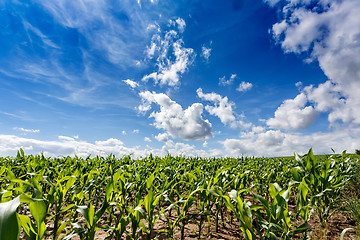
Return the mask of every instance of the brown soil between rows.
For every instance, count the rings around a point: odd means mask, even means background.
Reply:
[[[200,238],[198,237],[199,229],[196,220],[192,220],[186,225],[184,235],[186,239],[201,239],[224,240],[244,239],[236,217],[231,217],[230,212],[227,211],[224,217],[224,221],[219,220],[219,227],[217,233],[215,229],[215,223],[212,218],[209,225],[206,219],[204,220],[202,233]],[[310,239],[318,240],[325,240],[340,239],[340,236],[343,230],[347,228],[356,228],[355,223],[356,222],[349,220],[342,212],[338,211],[332,215],[329,220],[326,228],[321,227],[319,220],[317,218],[315,212],[312,216],[309,222],[311,229],[309,233]],[[169,239],[165,233],[167,228],[165,216],[159,218],[155,225],[153,237],[160,240]],[[360,240],[359,235],[353,230],[348,230],[343,240]],[[94,239],[103,240],[110,235],[105,230],[97,230]],[[180,239],[181,234],[179,229],[176,229],[175,234],[173,239]],[[146,240],[146,233],[142,233],[140,240]],[[81,240],[79,236],[73,236],[70,240]],[[173,210],[173,214],[170,218],[173,222],[176,218]],[[24,234],[22,233],[19,239],[26,240]],[[124,234],[122,239],[126,240],[131,239]],[[190,211],[190,213],[195,213],[196,209],[193,207]],[[80,222],[85,226],[84,220],[80,218]],[[295,239],[302,239],[300,234]],[[47,230],[51,230],[52,226],[50,224]],[[126,230],[130,231],[130,225],[128,225]],[[290,205],[290,210],[296,206]],[[101,220],[99,226],[105,223]],[[146,226],[146,222],[143,219],[143,221]],[[46,239],[52,239],[51,237]]]

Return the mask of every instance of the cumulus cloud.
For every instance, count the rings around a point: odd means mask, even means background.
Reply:
[[[123,145],[122,141],[113,138],[103,141],[96,141],[95,143],[91,143],[77,140],[73,138],[64,136],[59,136],[59,141],[47,141],[30,138],[19,137],[14,135],[0,135],[0,154],[3,156],[9,155],[14,156],[19,149],[22,147],[26,154],[37,154],[42,152],[46,155],[52,156],[67,155],[73,156],[76,155],[81,157],[85,157],[91,154],[93,156],[97,155],[106,156],[112,153],[120,157],[121,156],[133,154],[144,155],[146,151],[135,148],[128,148]]]
[[[219,117],[222,123],[227,124],[235,121],[235,118],[232,107],[235,105],[233,102],[229,102],[228,98],[215,93],[203,93],[202,89],[200,87],[198,90],[197,88],[197,93],[198,97],[204,100],[212,102],[216,105],[215,106],[211,106],[207,105],[205,108],[209,113],[218,117]]]
[[[167,142],[169,138],[167,137],[169,137],[167,133],[159,133],[156,137],[155,135],[155,139],[159,141],[166,142]]]
[[[252,129],[252,131],[245,133],[241,133],[240,138],[232,139],[227,139],[221,142],[225,149],[225,153],[229,156],[239,156],[243,155],[248,156],[291,156],[295,151],[301,154],[305,154],[311,147],[319,154],[327,154],[331,152],[331,148],[335,149],[336,152],[342,152],[343,150],[347,150],[353,152],[357,149],[360,143],[360,139],[358,137],[360,133],[359,129],[337,129],[331,132],[317,132],[307,135],[295,133],[285,133],[278,130],[266,130],[263,128],[256,128],[258,127]]]
[[[165,129],[169,135],[174,138],[181,138],[186,140],[190,140],[203,139],[212,137],[212,126],[210,122],[202,118],[203,106],[201,103],[195,103],[190,106],[184,110],[180,105],[169,98],[166,94],[147,91],[139,93],[141,98],[142,98],[143,104],[138,107],[139,111],[144,110],[146,111],[151,109],[151,104],[154,103],[160,106],[160,111],[158,112],[154,111],[150,114],[150,118],[155,118],[154,126],[159,129]]]
[[[174,156],[179,156],[179,155],[183,156],[200,157],[198,156],[207,157],[218,157],[222,156],[223,152],[219,149],[209,149],[203,150],[199,149],[194,145],[178,142],[179,143],[175,143],[170,140],[162,147],[161,151]]]
[[[127,80],[123,80],[123,82],[124,82],[132,88],[134,89],[135,88],[139,86],[140,85],[136,82],[132,80],[128,79]]]
[[[171,20],[171,25],[178,25],[179,32],[172,30],[166,31],[164,36],[161,36],[161,33],[157,33],[153,36],[152,41],[150,45],[147,49],[147,57],[151,59],[157,56],[156,61],[158,69],[157,71],[144,76],[141,81],[147,81],[150,79],[154,80],[155,84],[172,86],[176,86],[180,84],[180,75],[184,73],[193,62],[195,58],[196,54],[192,48],[185,48],[183,40],[178,33],[182,33],[186,25],[184,20],[180,18],[174,21]]]
[[[232,74],[230,78],[230,79],[227,80],[225,76],[224,76],[220,78],[219,79],[219,85],[222,86],[231,85],[234,81],[237,76],[236,74]]]
[[[242,81],[239,85],[237,89],[236,90],[240,92],[245,92],[251,89],[253,85],[251,84],[253,83],[247,82]]]
[[[234,114],[233,110],[233,106],[235,106],[234,102],[229,101],[227,97],[222,97],[221,95],[214,93],[203,93],[202,89],[200,87],[198,90],[197,88],[197,93],[198,97],[204,100],[214,103],[214,106],[206,105],[205,108],[211,115],[214,115],[218,117],[222,123],[226,125],[227,123],[230,127],[234,128],[239,126],[242,127],[246,128],[251,126],[251,124],[248,124],[240,120],[237,120]]]
[[[211,124],[206,120],[202,119],[201,115],[203,110],[203,105],[199,103],[195,103],[189,107],[184,111],[181,106],[175,102],[171,100],[168,96],[162,93],[158,94],[154,92],[145,91],[147,92],[141,92],[140,95],[144,103],[137,108],[141,111],[147,111],[151,109],[151,104],[154,103],[158,104],[160,107],[160,112],[153,112],[149,115],[155,119],[154,125],[158,128],[167,130],[168,134],[173,137],[179,137],[187,140],[200,139],[207,138],[212,136],[211,129]]]
[[[308,127],[313,124],[318,115],[318,114],[312,106],[306,106],[307,100],[306,94],[302,93],[293,99],[289,99],[284,101],[281,105],[275,112],[275,117],[269,119],[266,123],[269,127],[273,128],[290,130],[295,129],[304,129]]]
[[[360,1],[356,0],[347,0],[333,1],[327,0],[314,2],[310,1],[299,1],[286,1],[286,6],[283,8],[284,18],[281,22],[274,24],[272,30],[274,37],[286,52],[290,52],[299,53],[306,52],[311,56],[308,61],[317,60],[321,68],[329,80],[317,86],[310,86],[304,87],[304,92],[317,111],[328,113],[328,119],[331,124],[339,123],[350,125],[354,124],[360,125],[360,96],[359,92],[360,86],[360,42],[360,23],[358,15],[360,11]],[[274,3],[278,1],[269,1]]]
[[[160,148],[152,148],[148,146],[143,149],[138,146],[132,147],[126,147],[120,139],[112,138],[101,141],[100,140],[93,143],[78,140],[70,137],[60,136],[58,141],[53,141],[39,140],[32,138],[28,138],[11,135],[0,135],[0,156],[16,156],[17,151],[21,148],[25,151],[25,154],[37,154],[42,153],[46,156],[50,156],[54,157],[61,156],[73,156],[86,157],[90,155],[94,157],[98,155],[105,157],[111,154],[115,155],[117,157],[121,157],[130,155],[135,158],[145,157],[151,153],[157,156],[164,156],[168,154],[175,156],[181,155],[194,157],[198,156],[203,157],[218,157],[222,155],[222,151],[219,149],[198,150],[196,146],[179,142],[175,143],[170,140],[165,143],[165,145]]]
[[[146,142],[152,142],[150,138],[149,137],[145,137],[144,140]]]

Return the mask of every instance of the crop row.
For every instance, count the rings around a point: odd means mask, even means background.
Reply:
[[[21,148],[17,157],[0,157],[0,239],[15,240],[21,236],[27,239],[71,239],[75,234],[86,240],[95,239],[96,231],[101,230],[108,232],[107,239],[139,239],[143,237],[152,239],[161,234],[169,239],[185,238],[185,227],[190,223],[196,224],[198,231],[195,236],[200,239],[203,235],[210,232],[209,226],[213,224],[216,232],[230,224],[236,225],[245,239],[281,239],[306,238],[311,230],[309,220],[316,215],[324,227],[341,197],[341,192],[352,173],[352,167],[359,162],[356,157],[350,157],[345,153],[319,157],[314,156],[311,148],[307,155],[282,158],[256,158],[252,157],[232,158],[195,158],[166,156],[162,158],[150,156],[142,159],[133,159],[129,156],[119,159],[112,155],[106,157],[82,158],[74,157],[48,158],[42,155],[26,156]],[[160,229],[156,227],[160,218],[167,224]],[[291,203],[295,207],[290,211]]]

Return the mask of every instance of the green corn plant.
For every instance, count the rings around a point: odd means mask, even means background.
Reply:
[[[44,236],[47,228],[46,227],[45,219],[47,214],[48,208],[48,206],[45,200],[41,199],[34,199],[29,197],[25,195],[21,195],[20,198],[22,203],[28,203],[30,212],[34,219],[36,224],[33,224],[28,216],[24,215],[18,215],[22,226],[26,235],[29,240],[38,240],[43,239]]]
[[[155,171],[147,178],[146,182],[147,194],[144,200],[144,207],[146,212],[145,219],[148,223],[148,227],[146,228],[147,238],[148,240],[152,239],[152,235],[155,224],[165,210],[160,210],[156,215],[155,213],[156,207],[163,196],[163,194],[155,193],[154,194],[154,190],[157,191],[156,188],[154,180],[155,180],[155,176],[157,173],[157,171]]]
[[[241,194],[249,190],[243,189],[239,191],[233,190],[229,192],[229,196],[223,195],[225,205],[230,211],[234,213],[240,224],[240,228],[243,233],[245,239],[250,240],[256,239],[256,234],[254,230],[253,221],[253,212],[251,208],[251,204],[245,200],[241,199]]]
[[[210,233],[210,229],[211,217],[213,214],[214,216],[213,207],[217,201],[221,198],[221,192],[216,185],[217,184],[219,179],[217,177],[213,177],[219,175],[215,172],[210,178],[209,180],[203,179],[200,183],[198,189],[194,191],[191,195],[196,192],[197,192],[197,197],[198,201],[197,202],[199,210],[198,217],[199,217],[198,226],[198,238],[202,238],[201,237],[204,221],[206,219],[208,224],[207,225],[208,227],[207,232]]]
[[[140,239],[141,233],[144,231],[145,227],[144,223],[141,220],[144,215],[145,217],[145,213],[143,209],[141,208],[142,202],[140,202],[140,203],[137,207],[133,208],[127,207],[126,210],[128,212],[128,216],[127,216],[125,221],[129,221],[131,224],[131,232],[125,231],[125,233],[129,236],[131,240],[136,240]]]
[[[20,198],[19,196],[14,199],[10,201],[6,202],[0,203],[0,239],[16,240],[19,239],[20,229],[21,224],[19,224],[18,216],[17,213],[17,209],[20,204]]]
[[[52,235],[54,240],[58,239],[61,233],[65,228],[69,221],[66,221],[62,223],[60,221],[61,214],[65,213],[76,205],[70,203],[67,207],[66,204],[67,194],[69,190],[74,184],[77,178],[73,176],[66,176],[56,181],[56,185],[52,184],[52,186],[47,195],[47,198],[50,204],[54,205],[54,214],[50,214],[52,215],[49,220],[53,220],[54,228],[53,226]]]
[[[168,239],[173,239],[174,237],[175,232],[176,224],[175,225],[176,219],[174,222],[171,218],[171,210],[174,209],[174,208],[179,210],[180,209],[179,204],[178,206],[176,202],[174,202],[172,198],[170,198],[166,190],[166,192],[163,193],[163,199],[169,204],[167,208],[165,210],[168,214],[168,216],[164,214],[162,216],[165,218],[166,222],[166,229],[163,229],[158,232],[163,232],[167,235]]]
[[[190,218],[189,214],[188,214],[190,209],[193,204],[197,199],[194,197],[190,195],[190,196],[179,199],[180,200],[175,203],[178,205],[182,204],[182,208],[179,208],[178,212],[178,216],[176,220],[174,221],[173,226],[178,225],[180,229],[181,236],[181,240],[185,239],[185,227],[188,222],[189,222]]]
[[[295,153],[295,158],[298,165],[291,170],[293,178],[297,183],[303,182],[303,185],[306,185],[310,191],[310,204],[316,211],[320,222],[322,226],[325,226],[327,221],[332,214],[331,210],[333,209],[339,198],[341,188],[345,183],[347,172],[342,171],[338,171],[337,161],[332,156],[328,157],[321,161],[313,155],[312,149],[310,149],[308,153],[302,157]]]
[[[148,240],[152,239],[152,235],[155,224],[165,210],[166,209],[161,210],[156,214],[155,215],[155,210],[157,205],[163,196],[161,195],[163,194],[158,194],[154,196],[154,192],[151,190],[149,190],[144,200],[144,205],[146,213],[147,213],[145,218],[146,222],[147,220],[148,226],[146,229],[147,234],[147,238]]]
[[[43,176],[38,174],[32,173],[25,174],[31,178],[26,181],[19,179],[12,179],[10,181],[21,185],[17,188],[17,194],[20,194],[20,199],[21,203],[27,203],[31,214],[36,222],[34,224],[27,215],[18,215],[20,221],[26,235],[28,239],[41,240],[44,236],[47,228],[46,227],[45,219],[48,211],[48,201],[44,200],[43,187],[40,183],[44,182]],[[27,193],[32,193],[32,198],[25,194]],[[29,158],[24,159],[33,159],[33,155]],[[26,188],[20,187],[22,186],[27,186]],[[27,189],[25,191],[20,191]]]
[[[105,210],[109,216],[108,221],[107,220],[109,226],[111,226],[106,229],[112,232],[110,234],[106,239],[113,239],[120,240],[123,234],[125,233],[126,227],[129,223],[129,219],[125,217],[125,212],[124,212],[126,204],[125,198],[126,194],[126,190],[125,185],[126,180],[122,174],[122,171],[119,170],[110,176],[110,180],[106,186],[105,190],[106,194],[106,198],[109,199],[109,205],[110,207]]]
[[[235,168],[222,168],[224,169],[219,169],[213,181],[214,185],[216,186],[216,190],[222,192],[217,196],[213,196],[215,197],[214,201],[216,210],[214,215],[215,221],[215,229],[217,233],[219,230],[219,216],[221,217],[222,223],[222,227],[225,228],[225,224],[224,211],[227,209],[224,203],[224,200],[222,196],[226,194],[227,192],[231,191],[232,187],[235,187],[239,184],[234,184],[234,182],[238,182],[239,183],[238,179],[244,178],[248,172],[249,171],[245,171],[245,173],[233,173],[234,169]]]
[[[45,201],[41,199],[34,199],[29,197],[25,195],[21,195],[8,202],[0,203],[0,239],[6,239],[13,240],[18,239],[21,226],[24,230],[25,234],[29,240],[40,240],[44,237],[46,230],[45,218],[47,214],[47,205]],[[32,222],[28,216],[19,214],[17,213],[17,209],[21,203],[27,203],[29,207],[30,212],[34,219],[35,223]]]
[[[283,189],[276,183],[269,183],[269,194],[272,199],[270,203],[263,197],[257,194],[253,193],[254,198],[261,203],[258,207],[262,207],[256,210],[256,212],[261,229],[257,231],[260,233],[263,228],[266,232],[260,237],[267,239],[278,239],[291,240],[296,234],[300,234],[306,232],[310,226],[306,222],[302,225],[292,229],[291,218],[288,208],[288,203],[290,196],[290,188]]]
[[[100,229],[97,226],[101,218],[109,204],[106,198],[105,198],[103,204],[99,210],[95,212],[95,210],[94,206],[90,203],[89,206],[76,206],[75,208],[77,212],[81,213],[86,223],[86,228],[83,228],[80,223],[73,223],[72,225],[74,229],[74,231],[70,234],[65,237],[64,240],[68,240],[75,235],[79,235],[83,240],[94,240],[95,238],[95,232]]]

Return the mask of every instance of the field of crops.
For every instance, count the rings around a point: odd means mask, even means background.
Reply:
[[[306,155],[280,158],[256,158],[252,157],[232,158],[192,158],[167,156],[162,158],[150,156],[142,159],[133,159],[129,156],[119,159],[111,155],[105,158],[101,157],[75,158],[68,157],[48,158],[42,155],[27,155],[20,148],[17,157],[0,157],[0,240],[31,239],[133,239],[330,239],[356,239],[360,236],[357,231],[360,220],[359,186],[360,172],[358,156],[344,153],[325,156],[314,156],[311,149]],[[344,218],[335,233],[331,222],[334,215]]]

